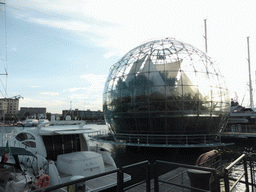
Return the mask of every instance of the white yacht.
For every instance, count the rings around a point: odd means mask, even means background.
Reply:
[[[26,150],[23,148],[14,147],[10,147],[11,155],[9,159],[5,161],[3,155],[4,157],[5,151],[5,147],[0,147],[0,156],[2,156],[2,159],[0,163],[0,191],[11,192],[21,192],[34,190],[38,187],[36,185],[38,178],[37,180],[37,176],[39,176],[39,170],[37,166],[32,166],[30,160],[32,160],[34,165],[38,164],[37,163],[37,157],[30,152]]]
[[[86,177],[116,169],[116,165],[109,151],[98,146],[94,147],[90,146],[88,142],[88,133],[94,133],[97,131],[87,128],[83,128],[84,122],[79,125],[72,125],[77,122],[71,121],[52,121],[50,122],[42,123],[35,128],[25,129],[21,131],[15,136],[14,141],[15,145],[22,146],[35,155],[43,158],[41,165],[40,165],[50,177],[50,185],[54,185],[73,180],[77,176],[81,176]],[[117,184],[116,173],[114,173],[107,177],[100,177],[96,179],[87,181],[86,184],[87,190],[92,191],[100,191],[114,186]],[[127,174],[124,174],[124,182],[130,180],[131,176]]]
[[[49,120],[47,119],[39,119],[38,121],[38,125],[40,125],[40,124],[49,122]]]
[[[27,119],[23,122],[23,126],[28,127],[36,127],[38,124],[38,120],[36,119]]]

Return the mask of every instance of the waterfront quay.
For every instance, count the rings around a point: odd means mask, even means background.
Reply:
[[[220,133],[220,136],[223,138],[221,139],[228,140],[245,139],[256,138],[256,125],[237,124],[235,125],[231,125],[233,126],[226,127],[224,131]]]
[[[255,154],[248,156],[248,154],[243,154],[222,169],[223,174],[220,174],[217,170],[217,168],[196,166],[165,161],[157,160],[153,163],[148,161],[144,161],[122,167],[112,171],[97,175],[79,179],[65,183],[36,190],[34,192],[40,192],[42,191],[47,192],[83,182],[87,182],[96,178],[104,176],[105,178],[109,174],[117,173],[117,187],[110,190],[112,191],[123,192],[127,191],[128,192],[164,192],[173,191],[171,192],[190,191],[215,192],[246,191],[255,191],[255,172],[254,170],[255,164],[252,158]],[[123,180],[123,176],[128,168],[135,168],[144,164],[145,179],[139,182],[129,186],[125,186]],[[162,175],[158,173],[159,164],[163,164],[166,166],[174,166],[175,169]],[[241,174],[237,175],[232,175],[231,171],[237,168],[239,166]]]

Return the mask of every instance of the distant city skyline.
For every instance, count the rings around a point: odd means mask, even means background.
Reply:
[[[205,51],[204,32],[204,19],[207,19],[208,55],[219,63],[219,67],[231,92],[231,98],[237,93],[239,103],[244,99],[243,105],[249,105],[248,78],[248,66],[247,37],[250,36],[250,55],[253,87],[255,87],[256,39],[256,19],[255,15],[256,3],[251,0],[243,2],[237,0],[231,1],[212,1],[206,0],[182,1],[121,1],[113,0],[105,1],[101,0],[89,1],[68,0],[60,1],[30,0],[26,1],[10,0],[6,1],[0,0],[4,5],[0,3],[0,74],[8,73],[7,79],[1,74],[0,97],[20,95],[25,98],[20,100],[20,107],[47,107],[47,112],[58,113],[69,108],[72,100],[72,109],[87,110],[102,110],[102,100],[103,90],[110,68],[114,64],[127,52],[145,42],[160,37],[172,37]]]

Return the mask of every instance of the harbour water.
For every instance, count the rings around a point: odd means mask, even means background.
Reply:
[[[155,160],[160,160],[180,163],[193,165],[200,154],[211,149],[179,149],[157,148],[153,148],[147,147],[143,148],[139,147],[128,147],[106,143],[101,143],[94,141],[90,140],[90,145],[98,145],[105,148],[110,151],[112,156],[116,163],[117,167],[121,167],[146,160],[152,162]],[[239,156],[244,150],[256,147],[256,142],[250,142],[246,143],[242,142],[243,143],[236,143],[236,145],[223,149],[230,154],[224,158],[230,158],[229,161]],[[124,171],[132,176],[132,180],[125,184],[130,185],[142,180],[145,180],[146,177],[145,166],[137,166]],[[24,129],[21,127],[5,127],[0,129],[0,134],[2,132],[4,136],[7,132],[10,136],[10,140],[20,129]],[[91,128],[95,130],[99,130],[103,131],[107,134],[108,129],[106,125],[87,124],[83,127],[87,128]],[[175,168],[176,167],[170,167],[160,165],[158,171],[159,175],[165,173]],[[245,186],[241,185],[236,189],[242,190]],[[240,172],[236,170],[235,175],[239,175]]]

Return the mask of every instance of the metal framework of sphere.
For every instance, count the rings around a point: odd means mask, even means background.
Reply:
[[[188,44],[172,39],[160,39],[145,43],[135,48],[129,52],[115,64],[110,68],[110,72],[105,85],[103,96],[103,108],[105,119],[112,133],[125,134],[212,134],[219,132],[220,124],[227,116],[230,104],[229,93],[224,81],[224,77],[220,73],[216,65],[207,54]]]

